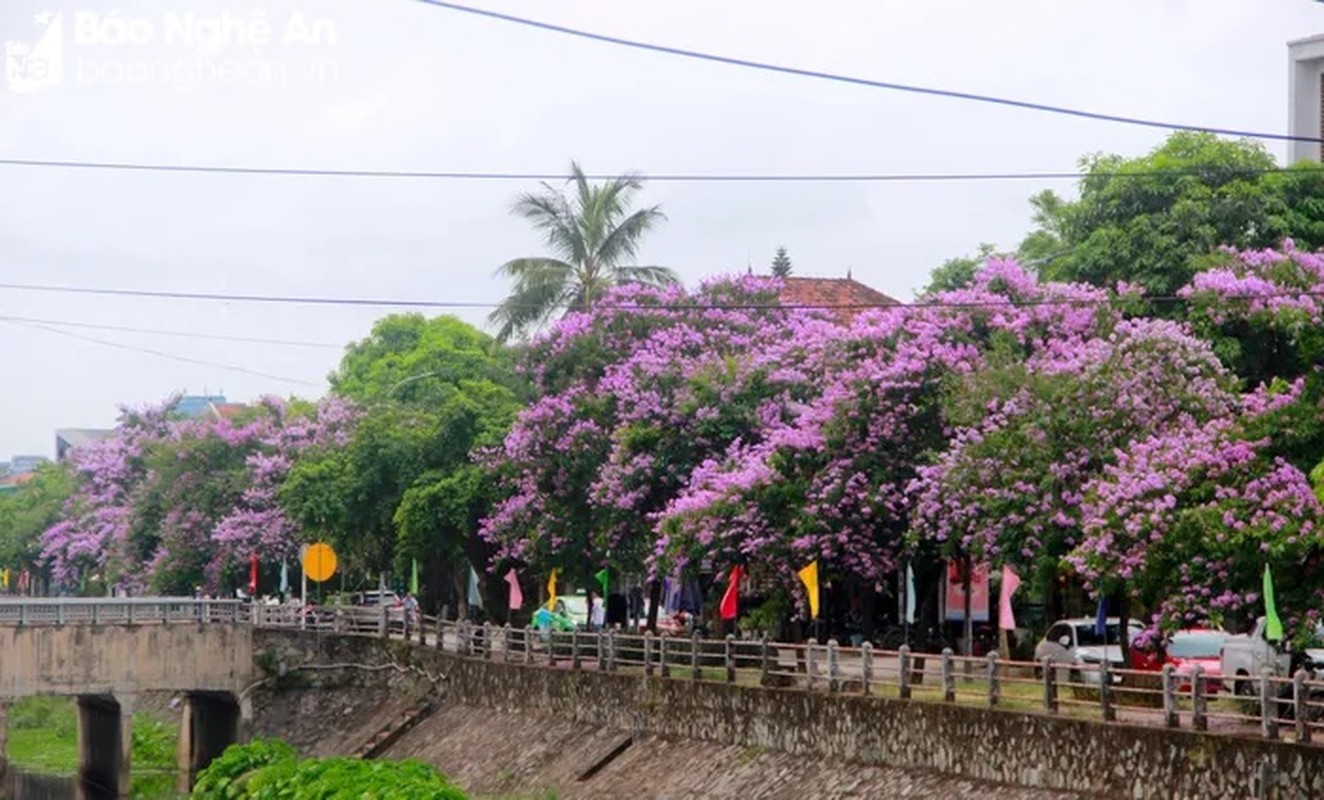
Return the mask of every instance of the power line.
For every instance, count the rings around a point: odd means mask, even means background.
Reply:
[[[320,384],[310,381],[262,372],[239,366],[209,361],[122,343],[76,333],[43,324],[8,320],[3,320],[10,324],[43,330],[55,334],[114,348],[151,355],[180,362],[210,367],[288,383],[320,388]]]
[[[686,58],[790,75],[903,92],[943,97],[1136,126],[1173,130],[1205,132],[1223,135],[1278,141],[1324,142],[1321,138],[1202,126],[1096,112],[1048,104],[959,91],[883,81],[750,60],[628,39],[439,0],[414,0],[422,4],[599,42]]]
[[[332,349],[340,350],[344,346],[323,342],[318,342],[274,339],[217,334],[213,334],[124,326],[88,323],[65,320],[57,320],[0,315],[0,321],[49,325],[56,327],[66,327],[187,338],[280,346]]]
[[[366,306],[441,309],[492,309],[503,304],[490,301],[411,300],[272,295],[230,294],[0,283],[0,289],[23,291],[121,296],[156,299],[361,307]],[[685,303],[655,306],[639,304],[596,304],[595,308],[603,310],[656,312],[722,310],[858,310],[899,308],[911,310],[932,309],[1003,309],[1019,306],[1101,306],[1115,302],[1110,299],[1078,298],[1044,298],[1031,300],[1009,300],[1005,302],[916,301],[909,303],[885,302],[850,303]],[[1324,297],[1324,291],[1301,290],[1247,295],[1223,295],[1223,300],[1251,300],[1310,297]],[[1178,295],[1137,295],[1126,298],[1156,304],[1177,304],[1190,302],[1191,298]]]
[[[1259,175],[1297,171],[1308,167],[1250,168],[1197,167],[1168,170],[1081,171],[1017,171],[978,173],[797,173],[771,174],[749,173],[678,173],[644,174],[644,179],[651,182],[709,183],[895,183],[1080,180],[1087,178],[1135,179],[1153,177]],[[24,159],[0,159],[0,166],[111,171],[292,177],[319,177],[381,179],[416,179],[482,181],[550,181],[571,179],[570,173],[501,171],[430,171],[261,167],[246,166]],[[612,180],[620,176],[607,173],[585,174],[589,180]]]

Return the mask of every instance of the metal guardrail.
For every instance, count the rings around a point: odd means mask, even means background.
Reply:
[[[388,607],[266,605],[233,600],[199,600],[191,598],[127,598],[123,599],[0,599],[0,627],[17,625],[226,623],[273,629],[297,629],[412,641],[463,657],[577,670],[637,674],[668,678],[970,705],[1095,720],[1291,740],[1305,744],[1324,737],[1324,682],[1303,671],[1291,676],[1209,676],[1199,670],[1179,675],[1170,665],[1160,672],[1119,669],[1107,664],[1030,662],[955,655],[950,649],[937,654],[874,649],[868,642],[859,648],[741,638],[710,639],[620,631],[554,631],[449,621]]]

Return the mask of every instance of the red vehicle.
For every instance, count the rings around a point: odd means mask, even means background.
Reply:
[[[1223,630],[1196,628],[1183,630],[1174,634],[1162,650],[1151,647],[1144,649],[1133,647],[1131,651],[1132,669],[1161,671],[1165,664],[1173,664],[1180,681],[1179,691],[1189,693],[1192,689],[1190,676],[1197,665],[1202,668],[1204,674],[1208,679],[1205,684],[1207,694],[1216,694],[1221,687],[1221,649],[1228,635]]]

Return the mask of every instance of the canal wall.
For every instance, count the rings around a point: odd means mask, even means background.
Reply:
[[[870,767],[927,771],[989,783],[1082,795],[1141,798],[1303,798],[1324,796],[1324,747],[1210,734],[944,704],[601,673],[480,661],[396,642],[284,632],[256,632],[253,649],[269,668],[301,676],[283,691],[316,693],[340,681],[375,687],[386,697],[433,695],[448,708],[465,707],[499,714],[585,725],[640,741],[704,742],[755,753],[772,752]],[[258,728],[262,728],[263,703],[275,701],[279,688],[269,698],[257,700]],[[537,740],[537,725],[527,727],[526,738]],[[336,667],[302,671],[299,666]]]

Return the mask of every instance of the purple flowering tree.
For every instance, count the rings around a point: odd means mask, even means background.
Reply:
[[[1082,525],[1083,488],[1133,442],[1159,432],[1228,415],[1237,404],[1233,381],[1209,346],[1172,321],[1131,320],[1101,325],[1099,335],[1068,350],[1048,349],[1025,358],[991,358],[989,365],[966,377],[946,403],[948,417],[958,426],[947,450],[919,471],[919,479],[911,486],[916,534],[942,543],[947,551],[1013,567],[1022,575],[1036,575],[1051,588],[1062,557],[1076,545]]]
[[[1324,538],[1321,534],[1321,505],[1304,474],[1282,458],[1268,455],[1268,439],[1249,440],[1238,420],[1219,419],[1200,425],[1183,425],[1135,444],[1086,488],[1083,538],[1067,560],[1095,592],[1122,592],[1143,608],[1152,610],[1151,628],[1164,633],[1207,620],[1225,624],[1243,623],[1262,611],[1258,589],[1265,564],[1273,569],[1278,604],[1291,637],[1308,635],[1319,621],[1324,599]]]
[[[522,413],[501,447],[487,454],[487,462],[501,477],[505,497],[483,524],[484,535],[499,545],[497,559],[511,559],[544,568],[554,566],[581,580],[608,560],[617,569],[639,570],[652,550],[654,517],[682,489],[694,468],[760,428],[759,415],[775,397],[801,390],[804,382],[787,367],[793,346],[809,329],[832,327],[821,316],[777,307],[777,281],[748,277],[712,280],[690,295],[678,289],[651,290],[629,287],[616,291],[591,311],[569,315],[533,347],[526,361],[541,396]]]
[[[72,461],[78,487],[65,507],[65,518],[42,535],[42,555],[57,581],[68,583],[91,571],[103,571],[107,580],[140,591],[190,594],[197,585],[217,590],[230,569],[256,551],[268,564],[295,552],[298,532],[280,512],[275,491],[294,457],[306,446],[339,438],[354,419],[351,408],[335,399],[317,407],[269,398],[235,417],[191,421],[171,417],[173,402],[123,414],[115,436],[73,452]]]

